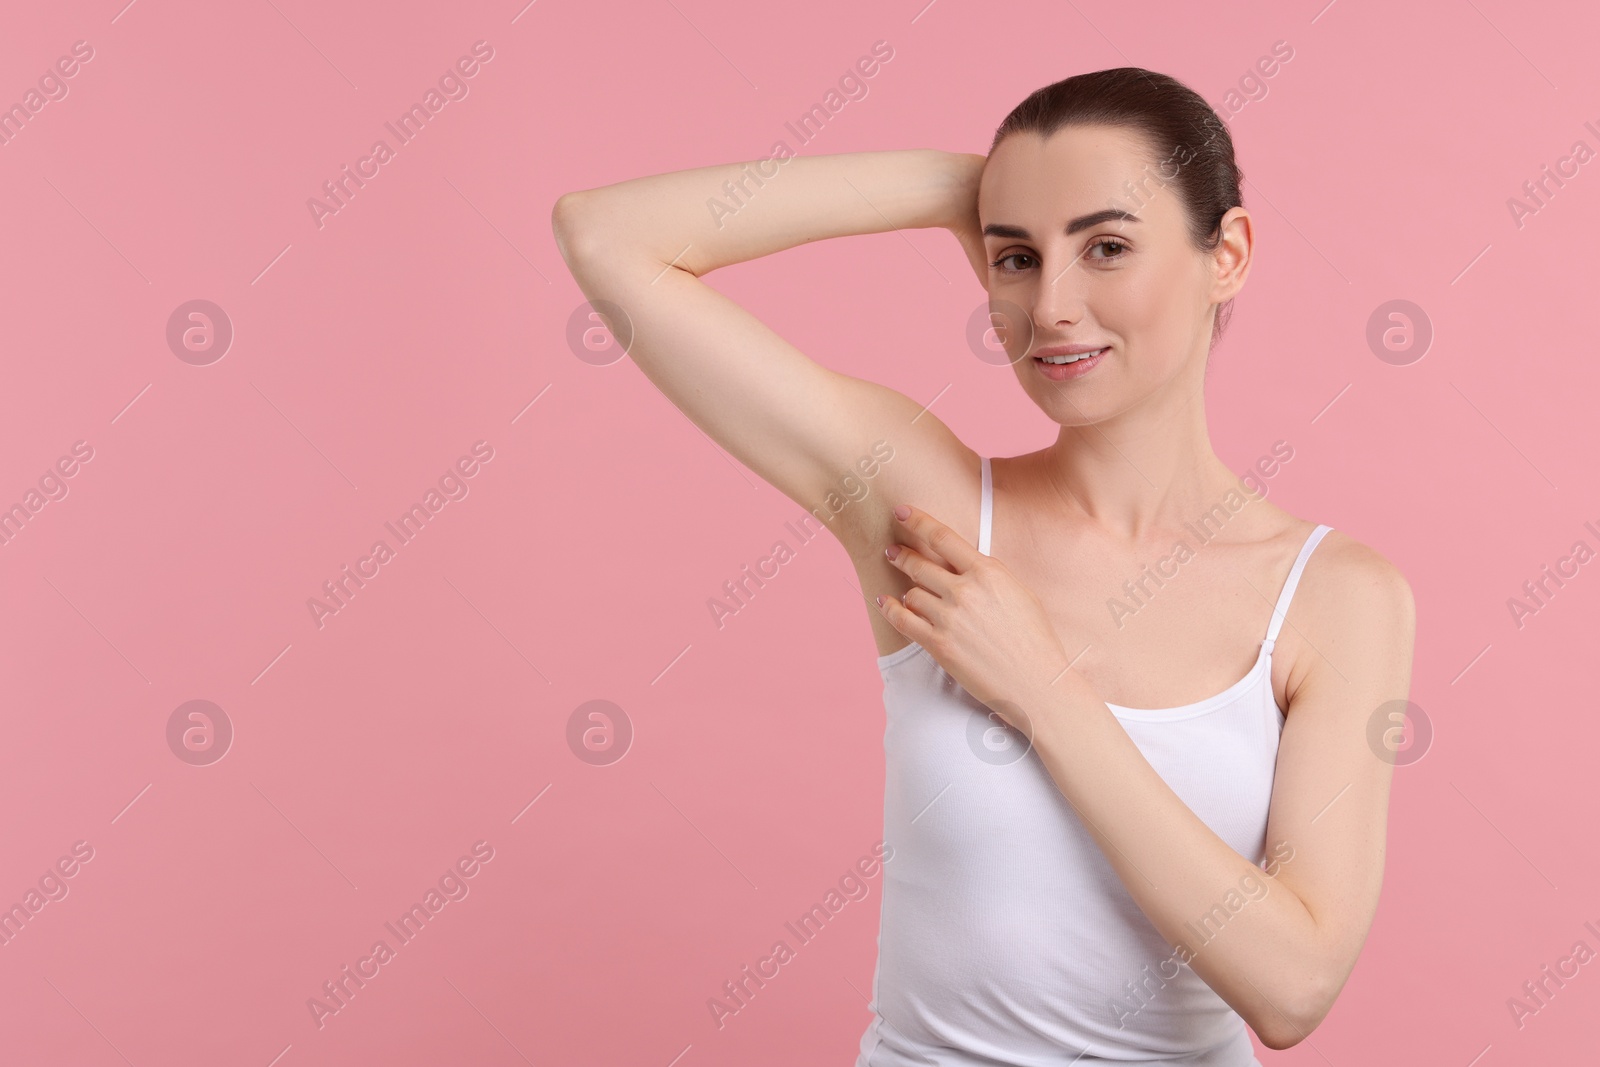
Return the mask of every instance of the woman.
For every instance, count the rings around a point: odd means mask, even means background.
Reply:
[[[1166,75],[1123,67],[1069,78],[1031,94],[1001,124],[987,157],[925,150],[846,154],[686,170],[565,195],[552,213],[558,245],[590,303],[605,307],[637,366],[698,426],[790,498],[811,509],[876,441],[893,447],[870,492],[832,520],[868,595],[887,712],[886,845],[878,968],[858,1065],[1257,1064],[1245,1023],[1269,1049],[1292,1047],[1320,1023],[1351,972],[1375,911],[1381,883],[1392,754],[1368,743],[1370,724],[1408,694],[1415,610],[1398,569],[1360,541],[1267,504],[1217,458],[1208,439],[1202,391],[1209,352],[1250,267],[1254,234],[1228,132],[1202,98]],[[912,398],[815,364],[698,278],[711,270],[821,238],[929,226],[953,231],[987,292],[1018,384],[1060,432],[1050,447],[1010,458],[979,456]],[[707,210],[731,184],[740,194],[733,218]],[[1294,453],[1280,440],[1259,473]]]

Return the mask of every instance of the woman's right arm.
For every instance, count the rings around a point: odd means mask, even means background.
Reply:
[[[710,437],[787,496],[811,510],[884,439],[901,462],[871,508],[845,508],[853,529],[860,521],[881,529],[870,515],[892,506],[913,468],[930,480],[951,478],[947,465],[969,451],[922,405],[892,389],[830,370],[811,360],[740,306],[699,279],[711,270],[823,238],[940,226],[960,234],[973,270],[986,279],[981,246],[968,238],[975,230],[977,185],[985,157],[929,149],[827,155],[733,164],[679,171],[562,195],[554,205],[552,224],[559,249],[589,302],[610,301],[626,312],[633,337],[627,353],[667,398]],[[733,213],[714,216],[711,203],[741,203]],[[731,199],[726,183],[741,191]]]

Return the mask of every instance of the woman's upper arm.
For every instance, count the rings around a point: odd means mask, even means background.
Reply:
[[[819,509],[847,476],[863,477],[863,465],[899,462],[900,468],[925,466],[920,460],[936,452],[952,454],[964,447],[938,418],[902,393],[876,383],[838,373],[810,359],[746,309],[687,271],[594,236],[583,246],[582,234],[563,237],[558,205],[556,231],[569,267],[590,302],[607,301],[621,309],[628,323],[607,323],[632,360],[672,403],[713,440],[789,498],[810,510]],[[878,508],[844,508],[852,527]],[[902,478],[890,476],[878,485],[898,484]]]
[[[1416,613],[1410,588],[1397,568],[1358,540],[1328,538],[1329,556],[1314,608],[1302,622],[1303,656],[1311,663],[1293,692],[1279,747],[1267,833],[1270,850],[1289,844],[1293,856],[1279,865],[1274,878],[1301,898],[1317,927],[1318,994],[1309,1005],[1299,1005],[1307,1031],[1321,1020],[1351,973],[1375,914],[1383,875],[1389,795],[1395,755],[1383,746],[1390,711],[1409,695]],[[1384,719],[1374,741],[1374,718]]]

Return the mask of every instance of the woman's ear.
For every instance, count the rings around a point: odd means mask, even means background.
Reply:
[[[1221,239],[1215,251],[1210,254],[1214,278],[1212,301],[1220,305],[1231,299],[1242,289],[1250,268],[1253,249],[1253,224],[1249,213],[1242,207],[1235,207],[1226,212],[1220,221]]]

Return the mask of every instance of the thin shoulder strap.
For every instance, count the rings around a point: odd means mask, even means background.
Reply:
[[[1326,533],[1330,532],[1331,527],[1320,523],[1308,536],[1288,576],[1275,606],[1264,643],[1266,652],[1271,652],[1285,617],[1289,604],[1310,554]]]
[[[992,479],[990,458],[984,455],[981,459],[981,476],[982,482],[979,536],[977,547],[979,552],[985,555],[989,554],[993,504]]]

